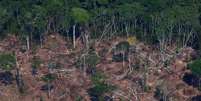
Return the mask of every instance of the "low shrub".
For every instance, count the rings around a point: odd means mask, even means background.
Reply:
[[[201,77],[201,59],[197,59],[199,60],[195,60],[188,64],[188,68],[192,71],[192,73]]]
[[[90,53],[85,57],[85,59],[86,63],[91,67],[95,67],[100,61],[100,57],[94,52]]]
[[[130,47],[130,46],[129,42],[125,41],[123,41],[119,43],[115,46],[115,51],[117,51],[120,52],[118,51],[128,52]]]
[[[95,101],[98,101],[102,99],[104,99],[103,93],[104,94],[111,91],[115,89],[115,86],[110,85],[106,83],[105,82],[106,77],[102,74],[100,73],[95,73],[97,74],[93,75],[91,79],[94,85],[93,87],[88,90],[89,95],[91,96],[91,100],[93,101],[97,100]]]
[[[96,53],[95,51],[89,53],[85,56],[82,56],[75,64],[77,67],[82,66],[85,64],[87,67],[92,67],[90,68],[96,67],[96,65],[100,62],[100,58]]]
[[[9,71],[15,68],[16,64],[16,59],[14,55],[12,54],[0,54],[0,67],[2,70]]]

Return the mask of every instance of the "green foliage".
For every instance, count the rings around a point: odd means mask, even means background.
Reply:
[[[182,42],[181,37],[191,32],[200,36],[201,22],[200,24],[201,6],[200,0],[33,0],[0,0],[0,35],[4,36],[8,33],[16,34],[23,37],[26,36],[42,36],[46,32],[56,32],[61,33],[66,35],[70,28],[77,23],[84,25],[83,30],[88,30],[92,35],[97,38],[101,36],[104,29],[106,25],[111,23],[109,30],[114,31],[116,35],[124,35],[126,32],[130,34],[135,34],[139,39],[148,43],[157,43],[159,39],[160,41],[162,36],[166,38],[173,37],[174,41],[180,41]],[[111,32],[107,32],[106,35],[110,35]]]
[[[106,77],[102,74],[98,72],[99,73],[97,73],[94,75],[92,75],[91,79],[94,85],[90,90],[89,92],[91,95],[95,95],[98,96],[99,99],[101,99],[104,93],[106,93],[111,91],[115,89],[117,87],[108,84],[106,83],[105,82]]]
[[[80,8],[74,7],[76,8],[72,8],[71,13],[73,14],[71,14],[76,23],[85,23],[89,21],[90,19],[90,15],[88,11],[82,8]]]
[[[0,54],[0,68],[7,71],[14,69],[16,65],[16,60],[14,55],[13,54],[9,54],[5,53],[7,54]]]
[[[188,68],[190,68],[190,70],[191,70],[193,74],[200,76],[201,76],[201,59],[197,59],[199,60],[194,60],[194,61],[188,64]]]
[[[107,5],[109,2],[109,0],[97,0],[98,3],[102,5]]]
[[[125,18],[125,20],[132,19],[133,17],[133,19],[137,17],[138,16],[142,16],[144,12],[144,7],[139,3],[135,2],[133,3],[128,3],[117,6],[117,12],[118,12],[120,16]]]
[[[96,74],[91,77],[91,79],[93,83],[93,84],[97,84],[103,82],[104,82],[104,81],[106,78],[102,73],[98,72]]]
[[[115,87],[104,83],[97,83],[99,84],[95,84],[95,85],[92,89],[93,94],[97,95],[101,95],[100,96],[105,93],[111,91],[115,89]]]
[[[84,65],[84,64],[91,68],[97,67],[95,66],[100,62],[100,58],[96,53],[94,50],[93,52],[89,52],[88,54],[81,57],[76,63],[77,66]]]
[[[84,58],[87,60],[85,60],[88,65],[92,67],[95,67],[100,61],[100,57],[94,52],[90,53]]]
[[[125,41],[121,41],[123,42],[119,42],[115,47],[113,50],[113,58],[112,56],[113,61],[118,62],[127,61],[128,59],[128,54],[130,46],[129,42]]]
[[[125,41],[118,43],[115,48],[115,51],[119,51],[128,52],[130,47],[130,46],[129,42]]]

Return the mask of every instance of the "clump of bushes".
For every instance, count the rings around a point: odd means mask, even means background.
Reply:
[[[0,54],[0,67],[2,70],[9,71],[15,68],[16,64],[16,59],[14,55],[13,54],[9,54],[5,53],[7,54]]]
[[[183,81],[189,85],[193,85],[191,86],[198,88],[200,91],[201,89],[201,82],[200,84],[201,80],[201,59],[198,59],[193,61],[188,64],[188,68],[190,69],[192,73],[186,73],[183,77]]]
[[[4,71],[5,72],[1,72],[0,75],[0,79],[1,83],[5,84],[6,85],[12,84],[12,83],[14,79],[13,74],[12,75],[11,70],[13,70],[15,68],[16,64],[16,59],[14,55],[13,54],[9,54],[5,53],[7,54],[0,54],[0,69]]]
[[[122,52],[120,51],[124,52],[128,52],[130,47],[130,46],[129,42],[125,41],[123,41],[119,43],[115,46],[115,51],[119,51]]]
[[[92,68],[96,67],[96,65],[100,62],[100,58],[96,53],[94,50],[93,52],[89,52],[88,54],[83,56],[76,62],[76,66],[79,67],[80,66],[84,66],[84,65],[90,68]]]
[[[100,61],[100,57],[95,53],[97,52],[92,52],[88,54],[85,58],[86,63],[91,67],[95,67]]]
[[[91,79],[94,85],[93,87],[88,90],[89,95],[91,96],[91,100],[94,101],[100,101],[98,100],[102,101],[104,98],[103,94],[104,95],[106,93],[111,91],[115,89],[115,86],[110,85],[105,82],[105,77],[104,75],[100,73],[96,73],[94,76],[93,74]]]
[[[194,61],[188,64],[188,68],[192,71],[192,73],[200,77],[201,77],[201,59],[197,59],[199,60],[194,60]]]
[[[128,54],[130,47],[130,46],[129,42],[125,41],[118,43],[114,49],[113,50],[113,57],[112,58],[114,62],[118,62],[127,61],[128,59]]]

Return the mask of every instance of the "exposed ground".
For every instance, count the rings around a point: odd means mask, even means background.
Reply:
[[[192,58],[196,54],[194,50],[188,47],[188,48],[181,49],[178,53],[174,53],[175,50],[174,45],[168,47],[163,55],[155,46],[147,45],[141,42],[135,43],[137,44],[131,46],[131,50],[129,53],[129,61],[121,62],[116,62],[112,61],[112,53],[110,50],[114,45],[121,41],[127,40],[124,38],[114,38],[110,40],[104,40],[98,44],[96,42],[93,46],[95,49],[97,54],[101,57],[101,61],[97,64],[96,69],[105,75],[107,83],[116,87],[113,91],[105,94],[106,95],[111,97],[115,101],[158,101],[155,95],[156,89],[158,88],[163,91],[165,96],[167,96],[172,101],[189,101],[192,97],[200,94],[200,92],[195,88],[186,84],[182,79],[185,73],[190,72],[187,68],[187,64]],[[60,36],[56,34],[52,34],[46,38],[42,46],[38,46],[32,45],[32,49],[28,51],[22,52],[22,50],[25,45],[19,41],[15,36],[10,36],[0,42],[0,52],[13,52],[16,54],[17,60],[18,65],[17,66],[20,70],[25,86],[25,93],[21,94],[18,90],[15,82],[12,84],[6,86],[2,84],[0,86],[0,101],[78,101],[79,96],[83,99],[80,101],[90,101],[90,97],[87,90],[93,86],[89,74],[80,69],[75,66],[75,63],[79,58],[82,54],[84,49],[84,45],[78,40],[77,42],[77,46],[74,50],[72,47],[71,42],[67,41]],[[57,75],[57,79],[53,82],[54,88],[48,93],[41,90],[41,86],[45,84],[40,78],[49,72],[53,73]],[[31,62],[34,56],[38,56],[42,61],[42,63],[38,69],[37,75],[32,76]],[[59,68],[51,71],[48,70],[48,65],[51,61],[59,64]],[[162,62],[163,58],[169,58],[169,62],[166,67]],[[15,74],[15,71],[12,72]]]

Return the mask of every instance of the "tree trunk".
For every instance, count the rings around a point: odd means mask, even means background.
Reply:
[[[75,48],[76,47],[75,42],[76,38],[75,37],[75,31],[76,25],[73,25],[73,48]]]
[[[29,36],[26,37],[27,45],[27,50],[30,50],[30,47]]]
[[[40,35],[40,43],[41,49],[43,46],[43,42],[42,35]]]

